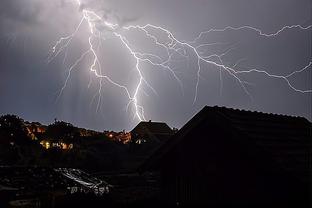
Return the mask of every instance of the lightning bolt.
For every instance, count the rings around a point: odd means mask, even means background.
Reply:
[[[201,32],[193,41],[183,41],[176,38],[174,34],[166,28],[152,24],[140,25],[121,26],[115,23],[108,22],[91,9],[82,8],[82,18],[73,33],[67,36],[59,38],[53,46],[47,62],[50,62],[65,50],[64,62],[65,62],[68,47],[84,23],[88,24],[89,32],[88,42],[89,47],[68,69],[68,74],[64,84],[60,91],[59,98],[66,87],[72,72],[87,56],[93,57],[88,70],[100,79],[100,85],[98,93],[99,97],[97,107],[98,111],[101,102],[102,80],[105,80],[112,85],[121,89],[125,94],[129,101],[127,105],[127,110],[131,104],[134,108],[134,115],[139,121],[146,120],[144,114],[144,106],[140,104],[139,93],[144,92],[142,88],[144,84],[157,94],[156,90],[152,87],[144,76],[140,65],[144,62],[170,73],[179,85],[183,94],[183,84],[176,72],[173,66],[174,58],[177,56],[188,61],[192,56],[196,61],[196,72],[197,76],[195,85],[193,103],[197,101],[201,73],[205,66],[213,66],[220,71],[220,82],[222,88],[222,73],[224,72],[233,77],[248,96],[251,97],[246,85],[251,84],[239,78],[241,74],[256,73],[263,74],[269,78],[283,80],[291,90],[300,93],[311,93],[312,89],[303,90],[297,88],[291,83],[290,78],[309,69],[312,65],[312,60],[304,67],[291,73],[284,75],[272,74],[265,70],[254,68],[246,70],[236,70],[237,66],[246,59],[241,59],[231,66],[224,64],[223,57],[235,49],[235,45],[231,46],[221,54],[214,54],[207,56],[203,55],[202,49],[214,45],[229,45],[221,42],[208,43],[200,43],[201,39],[209,33],[217,32],[236,31],[248,31],[253,32],[262,37],[267,38],[273,38],[288,30],[296,29],[306,31],[312,29],[312,25],[304,27],[300,25],[295,25],[285,26],[273,33],[263,33],[260,29],[249,26],[233,27],[229,26],[222,29],[212,29]],[[116,38],[121,41],[120,42],[133,58],[135,62],[135,69],[139,79],[132,94],[126,85],[119,83],[103,73],[102,69],[95,46],[95,41],[98,39],[101,45],[101,32],[97,29],[97,25],[103,26]],[[161,57],[156,54],[140,52],[134,49],[124,32],[132,30],[141,32],[152,41],[155,46],[166,51],[166,58]],[[167,41],[160,40],[153,30],[166,35]],[[80,0],[75,0],[75,2],[80,8],[81,4]]]

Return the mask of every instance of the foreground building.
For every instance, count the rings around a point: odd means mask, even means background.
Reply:
[[[205,107],[196,115],[178,132],[156,151],[140,168],[141,173],[160,171],[161,185],[160,198],[162,203],[174,205],[212,205],[213,207],[221,205],[234,205],[252,207],[270,205],[277,207],[311,207],[311,191],[312,177],[311,173],[312,159],[312,124],[304,118],[237,110],[217,107]]]

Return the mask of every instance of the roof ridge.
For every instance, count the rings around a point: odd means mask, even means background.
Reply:
[[[270,112],[265,112],[254,110],[248,110],[230,107],[222,106],[218,106],[214,105],[216,106],[205,106],[205,108],[212,109],[216,109],[221,113],[225,111],[219,111],[221,110],[225,110],[229,111],[229,110],[237,112],[250,113],[256,113],[260,115],[267,116],[271,116],[273,117],[284,118],[301,119],[307,121],[305,122],[311,123],[308,119],[302,116],[290,115],[276,113]]]

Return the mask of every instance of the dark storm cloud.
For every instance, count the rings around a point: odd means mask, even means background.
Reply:
[[[33,23],[37,21],[37,16],[40,10],[40,5],[38,4],[33,4],[28,1],[15,0],[11,0],[9,1],[1,1],[0,13],[0,17],[2,21],[5,20],[10,20],[16,22]]]
[[[45,61],[51,46],[59,37],[72,33],[79,22],[79,10],[72,1],[66,0],[49,1],[35,0],[2,0],[0,8],[0,89],[0,113],[16,113],[27,119],[40,121],[46,123],[52,122],[55,117],[71,122],[77,125],[101,130],[106,129],[129,129],[135,125],[137,121],[133,119],[133,113],[124,111],[128,101],[123,92],[104,82],[102,108],[96,113],[96,95],[99,83],[92,75],[93,83],[88,89],[91,74],[86,71],[89,64],[88,59],[84,60],[81,65],[75,69],[64,93],[56,103],[55,101],[59,91],[66,78],[68,66],[76,60],[86,48],[85,38],[87,30],[83,26],[78,36],[73,40],[66,61],[63,54],[48,65]],[[311,119],[311,94],[294,93],[283,80],[266,77],[262,74],[250,74],[242,77],[251,83],[247,85],[252,97],[247,95],[229,73],[223,73],[221,83],[218,68],[206,65],[202,71],[197,102],[193,105],[196,76],[195,63],[177,63],[177,72],[184,85],[184,96],[177,81],[168,73],[162,72],[142,62],[143,72],[157,92],[157,96],[145,86],[146,95],[142,92],[139,99],[145,107],[147,119],[166,121],[172,126],[180,127],[196,112],[205,105],[218,105],[269,112],[304,116]],[[156,0],[83,0],[80,8],[93,8],[105,19],[122,25],[151,23],[162,26],[170,30],[181,40],[191,40],[204,30],[229,26],[239,27],[245,25],[255,26],[267,33],[274,33],[285,25],[299,24],[305,26],[312,24],[311,11],[311,2],[307,0],[298,1],[294,0],[235,0]],[[243,60],[239,65],[240,69],[256,68],[264,69],[273,74],[285,75],[295,70],[299,70],[311,61],[311,31],[302,31],[294,29],[285,31],[275,38],[265,38],[250,30],[212,33],[203,37],[203,42],[224,42],[224,46],[212,46],[204,53],[223,53],[229,46],[234,49],[224,57],[224,62],[232,67],[239,59]],[[137,77],[133,65],[133,59],[120,43],[112,38],[103,43],[100,57],[104,70],[116,80],[127,84],[132,89]],[[311,89],[311,69],[291,79],[295,86],[301,89]],[[136,50],[155,50],[141,33],[130,34],[132,44],[136,44]],[[163,55],[163,51],[158,51],[159,55]]]

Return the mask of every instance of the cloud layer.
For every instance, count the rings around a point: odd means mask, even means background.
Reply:
[[[161,0],[157,1],[149,0],[105,0],[84,1],[79,9],[74,1],[60,0],[55,1],[29,0],[2,0],[0,10],[0,62],[1,66],[0,77],[0,113],[15,113],[29,120],[38,120],[45,123],[52,122],[55,117],[83,126],[100,130],[107,129],[131,129],[137,122],[131,112],[126,112],[126,106],[128,101],[121,90],[115,88],[108,83],[104,83],[100,112],[96,112],[99,81],[88,72],[91,57],[87,57],[74,71],[66,89],[56,103],[56,98],[66,78],[68,68],[87,48],[88,26],[84,25],[74,39],[66,54],[65,52],[48,64],[46,60],[52,45],[60,37],[72,33],[79,22],[82,8],[91,8],[97,11],[103,19],[123,25],[138,24],[142,25],[149,23],[162,26],[170,30],[181,40],[192,40],[203,30],[232,26],[237,27],[245,25],[255,26],[268,33],[275,32],[285,25],[299,24],[304,26],[312,24],[311,15],[311,3],[307,0],[302,1],[288,0],[269,1],[243,0],[236,1],[214,0]],[[249,74],[244,77],[249,83],[248,87],[252,96],[247,96],[234,78],[224,73],[221,81],[219,69],[211,66],[205,66],[201,76],[197,103],[193,104],[196,75],[196,69],[192,59],[189,63],[183,62],[176,62],[177,74],[183,82],[183,94],[177,81],[168,73],[157,69],[147,64],[142,64],[145,76],[156,91],[157,95],[146,86],[140,95],[140,101],[145,107],[147,119],[166,121],[173,127],[181,127],[191,116],[205,105],[218,105],[269,112],[304,116],[311,119],[311,94],[294,93],[283,80],[268,78],[262,74]],[[208,55],[214,53],[222,53],[228,48],[234,48],[224,58],[224,62],[229,66],[237,65],[241,69],[260,68],[279,75],[286,75],[307,65],[311,60],[311,31],[302,31],[294,29],[285,31],[275,38],[263,38],[251,30],[218,32],[205,36],[202,41],[208,43],[223,42],[225,46],[212,45],[202,51]],[[108,35],[108,39],[102,42],[99,50],[101,63],[105,72],[118,81],[124,83],[132,90],[138,79],[133,68],[134,60],[121,43]],[[152,51],[163,55],[163,52],[157,49],[139,32],[127,33],[130,42],[139,51]],[[292,77],[293,84],[300,89],[311,89],[311,69]]]

